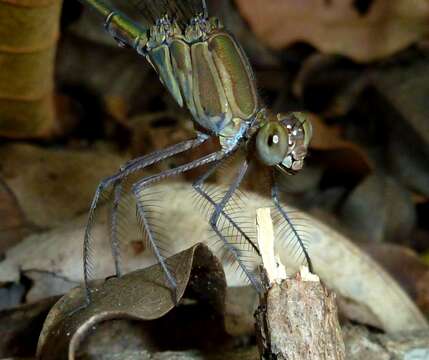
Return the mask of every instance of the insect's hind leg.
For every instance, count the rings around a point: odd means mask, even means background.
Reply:
[[[113,185],[115,193],[117,190],[117,184],[121,184],[126,177],[155,163],[191,149],[197,147],[206,141],[209,137],[204,134],[198,134],[197,139],[187,140],[169,147],[127,162],[124,166],[122,166],[119,172],[101,181],[96,190],[89,212],[87,225],[85,230],[83,252],[83,264],[84,278],[85,300],[87,306],[91,303],[91,292],[89,284],[92,271],[92,255],[91,251],[92,233],[92,229],[94,225],[99,202],[104,192]],[[112,239],[112,251],[119,251],[119,242]],[[118,243],[113,244],[114,240]],[[119,268],[119,260],[117,265]],[[116,200],[118,201],[119,195]]]
[[[118,180],[114,185],[113,191],[114,195],[113,203],[110,216],[110,224],[111,222],[110,235],[111,249],[115,267],[115,273],[118,278],[122,276],[121,263],[120,245],[120,241],[118,237],[119,209],[122,197],[123,187],[122,180]]]
[[[83,266],[84,278],[85,298],[86,304],[89,305],[91,301],[91,296],[90,292],[89,283],[92,273],[92,265],[91,261],[92,257],[91,250],[92,229],[95,223],[96,213],[101,198],[106,189],[107,189],[116,181],[114,176],[102,180],[98,186],[93,199],[89,212],[87,224],[85,231],[84,239],[83,254]]]
[[[110,239],[111,251],[114,262],[115,268],[115,276],[118,278],[122,276],[121,264],[120,243],[120,239],[118,238],[119,218],[119,208],[122,200],[123,190],[123,180],[122,178],[115,181],[113,185],[113,202],[111,211],[110,216]],[[120,173],[126,171],[127,167],[131,168],[135,165],[132,164],[139,164],[135,160],[131,160],[120,168]]]

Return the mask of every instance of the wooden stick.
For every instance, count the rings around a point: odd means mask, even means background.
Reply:
[[[317,275],[311,274],[305,266],[294,278],[287,278],[284,267],[275,253],[273,227],[269,209],[257,209],[257,224],[258,244],[262,255],[263,263],[261,270],[265,291],[260,297],[260,305],[255,313],[257,338],[261,359],[316,360],[345,360],[345,349],[337,314],[337,308],[335,300],[335,294],[326,289]]]
[[[285,268],[278,257],[275,256],[274,249],[274,229],[270,213],[271,209],[269,208],[261,208],[257,210],[256,223],[259,248],[262,256],[262,260],[269,284],[273,284],[275,282],[280,283],[287,278]]]

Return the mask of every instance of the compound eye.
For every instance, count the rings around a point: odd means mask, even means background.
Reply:
[[[301,112],[294,112],[293,114],[299,122],[299,126],[295,125],[295,127],[298,127],[303,133],[303,143],[306,148],[308,147],[310,142],[312,138],[313,131],[311,122],[310,122],[308,114]]]
[[[268,165],[272,165],[279,164],[283,161],[286,156],[288,149],[288,136],[287,129],[278,122],[269,122],[260,129],[257,135],[256,142],[256,146],[259,158],[264,164]]]

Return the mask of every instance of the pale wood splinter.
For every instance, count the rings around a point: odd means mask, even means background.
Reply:
[[[256,323],[256,330],[261,359],[316,360],[345,360],[345,348],[338,316],[335,294],[324,287],[317,275],[310,273],[307,267],[302,267],[300,272],[293,277],[287,278],[285,268],[274,250],[274,230],[269,208],[262,208],[257,210],[256,220],[257,226],[258,243],[263,262],[261,269],[265,291],[260,297],[260,305],[255,313]]]

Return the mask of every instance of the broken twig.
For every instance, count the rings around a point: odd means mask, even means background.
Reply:
[[[320,281],[319,277],[309,272],[307,267],[303,267],[299,273],[293,278],[288,278],[279,257],[275,255],[273,226],[269,208],[257,209],[257,222],[258,242],[263,261],[261,269],[265,291],[260,297],[260,305],[255,314],[258,345],[262,359],[271,359],[306,360],[315,359],[332,360],[345,359],[345,349],[337,313],[335,294],[326,289]]]

